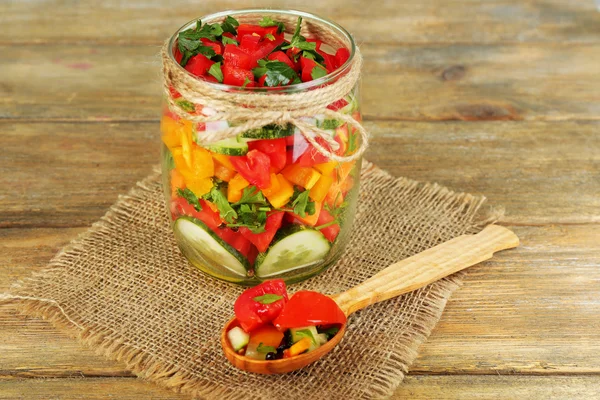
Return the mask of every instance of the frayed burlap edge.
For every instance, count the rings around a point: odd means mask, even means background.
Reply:
[[[245,400],[249,398],[221,386],[219,390],[212,384],[156,356],[144,352],[111,331],[103,329],[99,330],[93,326],[85,328],[69,315],[69,309],[62,306],[53,300],[19,295],[19,291],[27,282],[47,279],[57,270],[62,268],[61,261],[63,257],[72,258],[82,251],[85,239],[93,234],[103,234],[117,216],[127,216],[129,205],[143,193],[149,190],[149,186],[158,179],[160,172],[156,167],[149,176],[135,185],[127,195],[120,195],[118,200],[101,219],[73,240],[56,254],[49,263],[48,267],[12,285],[11,293],[0,293],[0,302],[13,304],[21,313],[47,320],[58,329],[75,338],[82,344],[109,359],[118,361],[140,378],[146,379],[177,392],[197,397],[209,395],[221,398]],[[417,356],[420,345],[425,342],[439,320],[449,298],[462,284],[463,277],[467,272],[460,272],[424,288],[426,292],[422,297],[429,304],[420,304],[419,308],[421,312],[414,320],[411,326],[413,336],[404,337],[404,354],[391,354],[390,359],[394,360],[398,369],[382,370],[377,383],[364,392],[370,398],[387,398],[399,386]],[[486,198],[482,196],[476,196],[465,193],[456,193],[438,184],[422,183],[405,178],[397,178],[407,186],[421,189],[421,194],[434,197],[446,205],[453,205],[472,218],[473,222],[468,233],[476,233],[486,226],[499,220],[505,212],[502,208],[488,208],[482,211]],[[378,179],[391,177],[388,173],[364,160],[361,179]],[[359,318],[352,323],[360,323]],[[398,374],[399,369],[404,374]]]

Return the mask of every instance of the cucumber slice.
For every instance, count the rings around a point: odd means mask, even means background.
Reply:
[[[174,224],[174,232],[182,252],[190,261],[194,265],[203,271],[210,275],[227,280],[241,280],[247,277],[247,271],[250,267],[246,258],[234,248],[225,242],[200,220],[190,217],[185,216],[177,219]]]
[[[295,343],[306,337],[311,340],[311,345],[308,351],[312,351],[317,348],[321,346],[319,335],[316,326],[306,326],[308,327],[292,328],[290,330],[292,338],[292,342]]]
[[[330,248],[330,243],[319,231],[298,225],[282,230],[276,234],[273,243],[264,255],[259,254],[256,260],[255,265],[256,275],[260,278],[264,278],[289,272],[297,269],[309,267],[323,261],[329,252]]]
[[[290,136],[294,134],[294,127],[290,124],[285,125],[287,126],[282,126],[274,124],[270,124],[265,126],[261,128],[253,129],[244,132],[240,135],[244,138],[259,139],[275,139]]]
[[[249,335],[239,327],[235,327],[228,331],[227,336],[232,346],[236,352],[246,346],[249,342]]]
[[[241,156],[245,155],[248,151],[248,143],[250,139],[243,138],[238,136],[238,137],[226,139],[204,146],[209,150],[215,153],[233,156]]]

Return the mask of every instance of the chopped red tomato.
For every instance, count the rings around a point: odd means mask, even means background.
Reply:
[[[171,202],[171,211],[174,219],[179,216],[185,215],[198,219],[206,224],[210,228],[215,231],[221,223],[221,219],[218,212],[213,211],[212,209],[206,201],[201,199],[199,202],[202,208],[201,211],[198,211],[182,197],[178,197]]]
[[[223,55],[223,66],[226,67],[227,66],[240,68],[246,70],[248,70],[253,67],[253,61],[250,55],[249,55],[239,47],[233,44],[226,44]]]
[[[330,161],[328,157],[324,155],[320,152],[313,146],[309,144],[308,148],[298,159],[298,165],[305,167],[312,167],[312,166]],[[326,149],[331,150],[331,146],[323,139],[320,137],[316,137],[315,141]],[[342,145],[341,139],[339,139],[336,136],[335,140]],[[339,149],[336,153],[339,153]]]
[[[316,47],[316,50],[319,51],[323,42],[321,40],[315,39],[306,39],[307,42],[310,42],[315,43]]]
[[[188,62],[184,68],[191,73],[196,76],[201,76],[205,74],[208,70],[214,63],[214,62],[210,60],[205,56],[201,54],[199,54],[190,58]]]
[[[217,235],[227,243],[239,252],[245,257],[248,258],[252,247],[252,243],[239,232],[236,232],[231,229],[224,226],[220,226],[214,230]]]
[[[340,67],[349,59],[350,55],[350,53],[348,49],[342,47],[337,50],[335,56],[335,68],[339,68]]]
[[[300,57],[301,73],[301,79],[303,82],[307,82],[312,80],[312,74],[313,68],[317,66],[317,64],[314,60],[304,57]]]
[[[206,46],[210,47],[214,50],[216,54],[220,54],[219,55],[223,53],[223,48],[221,43],[214,41],[212,41],[206,38],[201,38],[202,43]]]
[[[317,292],[311,291],[298,291],[289,300],[277,318],[272,323],[281,331],[292,328],[321,325],[342,325],[346,323],[346,316],[334,300],[327,296]]]
[[[236,318],[242,327],[246,332],[250,332],[263,325],[272,321],[278,316],[288,300],[285,283],[281,278],[264,282],[257,286],[247,289],[239,296],[234,305],[234,310]]]
[[[255,33],[262,37],[269,33],[273,34],[277,32],[277,27],[262,27],[258,25],[248,24],[240,24],[237,29],[238,37],[242,38],[246,35],[251,35]]]
[[[334,242],[340,231],[340,227],[336,222],[319,230],[330,242]],[[334,221],[336,219],[324,208],[322,208],[317,221],[316,226],[326,225]]]
[[[268,60],[273,60],[282,62],[288,65],[290,68],[295,69],[295,65],[286,54],[282,51],[277,51],[272,53],[268,56]]]
[[[319,54],[324,57],[324,64],[326,69],[328,73],[333,71],[337,68],[336,65],[336,60],[334,56],[319,50]]]
[[[283,211],[276,211],[274,212],[270,212],[265,223],[265,231],[257,234],[252,232],[249,228],[243,227],[239,228],[239,232],[248,240],[255,245],[259,252],[265,252],[273,239],[274,236],[281,226],[284,213]]]
[[[249,142],[248,145],[249,150],[258,150],[266,154],[269,158],[271,163],[271,167],[275,168],[276,172],[279,172],[286,164],[286,142],[284,138],[274,139],[257,140]]]
[[[270,158],[265,154],[258,150],[251,150],[244,156],[232,156],[229,158],[238,173],[249,182],[261,189],[264,189],[270,186]]]
[[[223,83],[234,86],[243,86],[248,80],[251,84],[254,80],[254,74],[249,70],[243,69],[225,64],[222,69],[223,75]]]
[[[257,50],[261,37],[257,35],[251,34],[249,35],[245,35],[241,38],[239,47],[243,50],[248,53],[251,53]]]
[[[337,111],[341,109],[347,105],[349,103],[343,98],[342,98],[327,106],[327,108],[333,110],[333,111]]]

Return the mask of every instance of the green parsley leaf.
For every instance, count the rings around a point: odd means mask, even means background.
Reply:
[[[195,111],[195,107],[194,104],[184,99],[179,99],[175,100],[175,102],[180,108],[187,112],[193,112]]]
[[[238,216],[235,210],[231,206],[226,197],[222,192],[220,188],[216,186],[214,186],[209,193],[210,200],[216,205],[219,211],[220,217],[224,220],[229,223],[233,223]]]
[[[265,38],[270,39],[268,40],[273,41],[275,40],[275,36],[269,33],[270,34],[265,34]]]
[[[182,197],[191,205],[197,210],[195,211],[201,211],[202,207],[197,196],[189,189],[188,188],[182,189],[178,188],[177,191],[178,196]]]
[[[277,32],[278,34],[282,33],[285,29],[285,26],[283,22],[274,21],[271,17],[267,16],[264,16],[260,22],[259,20],[259,26],[264,27],[278,26]]]
[[[255,68],[252,70],[255,77],[259,78],[266,74],[265,85],[270,87],[281,86],[285,86],[290,84],[301,83],[301,81],[296,72],[286,64],[280,61],[271,61],[259,60],[259,67]]]
[[[316,43],[312,42],[307,42],[305,37],[300,34],[302,21],[302,17],[298,17],[296,28],[294,33],[288,45],[282,47],[282,49],[297,48],[301,50],[316,50]]]
[[[246,77],[243,83],[242,88],[244,88],[250,83],[251,83],[250,79]]]
[[[218,82],[222,83],[223,81],[223,74],[221,68],[221,62],[216,62],[218,63],[213,64],[208,71],[209,74],[216,78]]]
[[[198,20],[195,28],[191,28],[179,33],[177,44],[182,56],[180,63],[183,67],[186,65],[190,58],[198,54],[202,54],[209,58],[215,56],[216,54],[212,47],[203,44],[200,39],[204,38],[215,41],[217,37],[222,35],[223,30],[219,24],[208,24],[202,25],[201,20]]]
[[[308,338],[316,345],[317,341],[312,332],[310,329],[302,329],[294,332],[294,336],[298,337],[298,341],[305,337]]]
[[[335,129],[342,125],[343,123],[342,121],[331,119],[325,119],[321,122],[317,122],[317,127],[322,128],[320,129],[328,130]]]
[[[266,353],[275,352],[277,351],[275,347],[271,346],[264,345],[261,341],[256,349],[258,353]]]
[[[357,146],[357,142],[358,132],[352,132],[352,128],[350,128],[348,143],[348,151],[349,153],[353,153],[356,150]]]
[[[235,29],[239,26],[239,22],[234,18],[230,16],[227,16],[221,25],[223,32],[228,32],[234,35],[237,35],[237,30]],[[223,40],[224,45],[225,41]],[[224,39],[225,37],[222,38]]]
[[[309,199],[309,191],[307,190],[300,192],[294,187],[295,192],[291,204],[294,213],[302,217],[307,216],[305,214],[312,215],[316,212],[315,207],[315,203]]]
[[[270,293],[266,293],[266,294],[259,296],[253,298],[254,301],[267,305],[267,304],[271,304],[284,298],[283,297],[283,296],[275,294]]]
[[[237,41],[233,39],[226,36],[222,36],[222,41],[223,45],[232,44],[237,46],[238,45],[239,45]]]
[[[318,79],[322,77],[327,75],[327,72],[325,68],[319,64],[316,64],[312,71],[311,70],[311,75],[312,79]]]
[[[249,204],[253,204],[268,205],[264,195],[256,186],[250,185],[243,189],[242,195],[239,201],[232,205]]]

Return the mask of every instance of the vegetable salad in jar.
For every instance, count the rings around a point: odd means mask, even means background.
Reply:
[[[174,85],[168,86],[171,103],[179,107],[179,112],[174,112],[172,107],[165,107],[161,118],[162,166],[166,198],[176,239],[183,254],[192,264],[213,277],[246,285],[254,285],[266,279],[281,278],[289,283],[307,278],[325,269],[337,259],[349,238],[356,202],[360,169],[359,148],[363,139],[353,124],[330,115],[350,116],[355,122],[360,120],[357,83],[350,92],[328,104],[326,108],[336,114],[317,114],[301,117],[302,124],[322,133],[316,136],[292,123],[271,123],[207,144],[203,139],[216,132],[236,126],[236,121],[210,119],[216,112],[209,106],[184,97]],[[250,24],[237,20],[246,16],[244,11],[213,15],[186,25],[171,40],[169,56],[189,74],[212,85],[226,94],[232,91],[242,95],[246,92],[258,93],[275,98],[306,92],[332,84],[350,68],[355,49],[351,37],[337,25],[304,13],[263,10]],[[349,46],[336,48],[316,37],[306,37],[302,34],[303,16],[313,24],[329,24],[347,36]],[[278,17],[297,17],[290,30]],[[205,118],[204,122],[194,122],[195,117]]]

